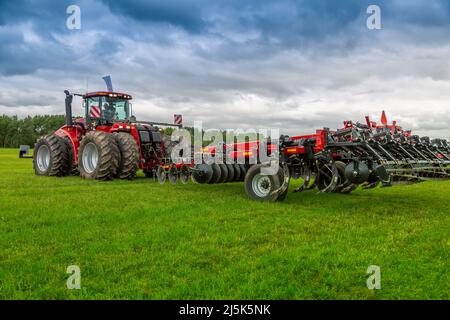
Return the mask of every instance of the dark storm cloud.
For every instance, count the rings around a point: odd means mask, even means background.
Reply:
[[[201,32],[207,25],[206,19],[202,13],[203,8],[210,2],[189,0],[179,1],[174,0],[156,1],[151,0],[149,1],[144,0],[126,1],[104,0],[104,2],[114,14],[149,23],[158,23],[169,24],[180,27],[191,32]]]
[[[409,25],[420,27],[440,27],[449,25],[450,5],[445,1],[382,1],[354,0],[340,1],[330,0],[308,1],[304,0],[266,1],[251,0],[245,1],[231,0],[225,1],[181,0],[142,0],[120,1],[104,0],[100,2],[90,1],[75,1],[82,9],[82,17],[83,27],[80,33],[91,31],[101,32],[102,36],[98,38],[91,38],[86,35],[86,41],[97,43],[92,48],[92,53],[99,58],[110,56],[112,50],[119,50],[120,44],[114,35],[124,35],[136,41],[155,41],[170,48],[176,45],[177,39],[167,40],[174,27],[194,35],[203,36],[220,42],[215,50],[199,46],[193,49],[195,54],[208,60],[248,60],[273,54],[289,48],[298,48],[305,51],[318,50],[344,54],[358,45],[362,32],[367,33],[365,22],[367,5],[374,3],[383,7],[383,26],[405,27]],[[66,16],[65,9],[74,1],[24,0],[0,2],[0,25],[9,28],[0,32],[0,41],[3,45],[0,54],[0,73],[7,75],[31,73],[40,68],[50,68],[54,65],[60,66],[59,60],[67,61],[76,59],[78,53],[65,51],[64,44],[54,39],[55,34],[67,35],[68,31],[65,27]],[[32,29],[45,43],[47,49],[26,42],[19,31],[25,23],[30,23]],[[446,32],[420,35],[427,41],[436,37],[448,37]],[[325,39],[330,39],[334,44],[321,47]],[[38,51],[45,51],[45,54],[35,56]],[[105,15],[110,18],[102,19]]]
[[[115,88],[130,92],[136,99],[135,108],[142,116],[165,121],[174,113],[183,112],[185,119],[202,119],[210,125],[219,127],[244,126],[278,126],[288,130],[310,130],[325,125],[333,127],[344,118],[361,118],[366,112],[377,115],[384,107],[397,116],[406,111],[403,121],[416,128],[444,130],[442,120],[450,87],[450,65],[447,58],[450,53],[450,5],[449,1],[351,0],[279,0],[275,1],[247,0],[225,0],[221,1],[189,0],[72,1],[28,0],[0,1],[0,83],[3,93],[0,104],[0,112],[12,113],[16,106],[21,114],[26,114],[28,107],[49,105],[49,111],[62,112],[61,89],[80,90],[105,87],[100,77],[111,73]],[[383,31],[369,31],[366,26],[368,4],[381,5]],[[71,3],[81,6],[82,29],[70,31],[66,27],[66,9]],[[427,123],[418,121],[422,115],[420,108],[434,110]],[[27,94],[18,99],[18,91],[28,88]]]

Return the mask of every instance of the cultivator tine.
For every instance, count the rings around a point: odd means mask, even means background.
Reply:
[[[301,192],[307,190],[309,190],[310,186],[309,185],[311,181],[311,177],[312,175],[311,170],[307,167],[305,166],[304,170],[302,173],[301,177],[304,181],[302,185],[297,188],[293,191],[294,193]]]
[[[317,178],[321,184],[318,183],[319,191],[321,193],[330,193],[336,190],[339,180],[339,175],[334,161],[330,161],[329,163],[322,164],[318,164],[317,167],[318,172],[317,174]]]

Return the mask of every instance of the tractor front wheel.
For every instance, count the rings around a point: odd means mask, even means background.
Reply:
[[[86,179],[111,180],[117,175],[119,168],[120,152],[116,142],[112,135],[108,133],[100,131],[91,131],[86,134],[81,141],[78,156],[78,169],[81,177]]]
[[[36,142],[33,158],[33,164],[36,175],[45,176],[66,176],[69,170],[69,151],[64,139],[56,135],[52,134],[52,135],[43,136]]]

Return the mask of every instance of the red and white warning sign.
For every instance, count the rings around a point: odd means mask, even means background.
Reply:
[[[182,125],[182,115],[176,114],[174,114],[174,124],[178,125]]]
[[[100,118],[101,114],[100,107],[95,106],[91,106],[90,111],[90,116],[93,118]]]

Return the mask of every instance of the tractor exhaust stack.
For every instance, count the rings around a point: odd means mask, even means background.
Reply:
[[[71,126],[73,125],[72,114],[72,105],[73,95],[67,90],[64,91],[64,93],[66,94],[65,103],[66,126]]]

